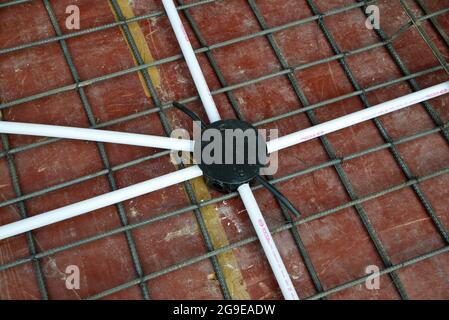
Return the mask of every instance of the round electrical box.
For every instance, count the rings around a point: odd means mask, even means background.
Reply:
[[[245,121],[231,119],[217,121],[202,128],[201,135],[201,141],[196,141],[195,145],[194,158],[203,172],[206,183],[213,188],[224,193],[228,193],[236,191],[239,186],[246,183],[251,183],[260,172],[260,169],[265,166],[267,157],[267,151],[265,139],[259,134],[257,129]]]

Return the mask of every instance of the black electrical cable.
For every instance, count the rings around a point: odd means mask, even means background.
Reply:
[[[296,209],[292,203],[273,185],[271,184],[260,175],[256,175],[255,179],[259,181],[266,189],[270,191],[277,200],[281,203],[291,212],[297,217],[300,217],[301,215],[298,209]],[[184,105],[178,102],[174,101],[172,105],[187,115],[193,120],[200,122],[202,129],[206,128],[206,125],[198,115],[189,109]],[[205,169],[204,167],[201,169]]]
[[[263,178],[262,176],[258,175],[256,178],[265,188],[271,192],[276,199],[277,199],[291,211],[296,217],[300,217],[300,213],[298,209],[296,209],[292,203],[273,185]]]
[[[174,108],[175,107],[186,114],[187,115],[193,120],[195,121],[199,121],[201,123],[201,127],[204,128],[206,125],[202,119],[194,112],[189,109],[184,105],[178,102],[174,101],[173,104]]]

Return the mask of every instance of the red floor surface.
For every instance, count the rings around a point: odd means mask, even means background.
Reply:
[[[448,168],[449,144],[441,129],[428,133],[439,126],[421,104],[379,118],[392,142],[426,131],[422,137],[403,141],[396,146],[404,165],[411,171],[408,178],[388,147],[354,157],[350,155],[387,143],[373,120],[330,134],[327,138],[341,169],[362,203],[327,212],[352,200],[332,163],[301,174],[278,185],[279,189],[297,206],[305,220],[296,227],[305,250],[301,253],[289,229],[273,235],[300,297],[307,298],[367,275],[366,266],[375,265],[381,270],[447,246],[441,231],[449,228],[449,173],[439,174],[417,184],[442,225],[439,230],[411,184],[376,197],[363,198],[420,177],[424,177]],[[47,294],[50,299],[82,299],[98,295],[106,299],[143,299],[143,290],[134,280],[139,278],[128,242],[133,239],[143,275],[152,275],[145,284],[152,299],[220,299],[224,297],[210,258],[185,266],[178,264],[209,252],[192,209],[134,228],[127,234],[121,232],[70,248],[72,243],[119,228],[127,223],[134,224],[192,205],[181,184],[122,203],[126,218],[121,220],[118,208],[114,206],[33,231],[36,252],[44,255],[35,261],[27,259],[32,255],[25,234],[0,241],[0,299],[41,299]],[[292,79],[283,74],[247,85],[240,84],[284,69],[265,34],[209,51],[226,83],[222,84],[205,52],[197,55],[211,90],[236,85],[234,90],[213,94],[223,118],[236,118],[231,103],[236,102],[246,120],[266,128],[277,128],[282,135],[312,126],[305,112],[269,123],[263,121],[303,107],[289,80],[295,80],[311,105],[354,92],[354,88],[338,58],[307,67],[310,62],[334,56],[335,52],[316,20],[275,32],[273,38],[290,67],[306,66],[292,73]],[[8,135],[10,154],[6,157],[4,143],[0,147],[0,226],[18,220],[24,212],[31,216],[112,191],[97,145],[91,142],[63,140],[30,148],[22,148],[45,138]],[[156,88],[156,99],[148,97],[136,72],[87,85],[84,90],[95,121],[110,130],[165,135],[155,101],[165,104],[197,95],[196,90],[183,58],[156,65],[161,79]],[[2,104],[75,83],[59,41],[30,48],[0,54],[0,100]],[[379,290],[369,290],[363,282],[327,295],[329,299],[400,299],[398,285],[391,280],[395,277],[410,299],[449,299],[449,253],[445,252],[381,277]],[[120,26],[66,39],[67,46],[80,79],[84,81],[134,67],[135,62]],[[194,48],[209,46],[263,30],[248,2],[243,0],[224,0],[198,5],[188,10],[201,33],[204,43],[197,39],[188,20],[181,14]],[[86,127],[91,126],[79,92],[72,90],[2,108],[2,120]],[[56,36],[55,30],[42,0],[0,9],[0,50]],[[110,144],[106,144],[105,149],[118,189],[176,170],[168,155],[152,158],[161,150]],[[230,250],[237,263],[233,274],[241,274],[242,282],[237,285],[252,299],[278,299],[282,296],[259,243],[255,241]],[[345,60],[359,86],[365,89],[405,76],[384,45],[355,54],[349,54]],[[341,52],[349,52],[381,42],[375,31],[366,28],[363,9],[355,7],[342,13],[327,16],[322,20]],[[277,178],[332,161],[320,138],[280,151]],[[439,66],[439,62],[416,29],[412,27],[393,42],[392,46],[411,74]],[[74,3],[80,7],[81,30],[113,23],[116,19],[108,1],[50,1],[63,34],[74,32],[65,27],[66,7]],[[166,15],[161,15],[138,22],[154,60],[180,55],[180,50]],[[230,244],[256,235],[240,200],[234,196],[212,205]],[[306,0],[255,0],[268,28],[276,27],[315,15]],[[410,20],[399,1],[379,1],[382,29],[388,37]],[[359,96],[353,97],[314,109],[317,121],[322,122],[365,108]],[[443,35],[427,19],[421,24],[444,58],[448,59],[449,12],[435,17]],[[270,193],[259,189],[255,194],[269,226],[274,229],[288,222]],[[373,105],[413,92],[408,82],[401,81],[366,93],[368,104]],[[417,18],[426,15],[419,2],[431,12],[449,8],[449,0],[407,0]],[[136,16],[164,10],[160,1],[133,0],[128,3]],[[448,80],[448,74],[441,68],[414,79],[421,89]],[[91,174],[97,175],[78,183],[6,205],[6,201]],[[449,95],[428,102],[444,125],[449,121]],[[354,4],[353,0],[315,0],[316,8],[322,13]],[[188,117],[170,108],[165,112],[172,128],[191,128]],[[66,268],[71,265],[79,266],[80,289],[66,289]],[[383,261],[367,230],[367,225],[376,236],[389,262]],[[187,105],[206,119],[206,115],[197,99]],[[36,265],[41,269],[45,289],[39,289]],[[8,163],[14,165],[17,174],[16,189]],[[146,156],[144,160],[125,168],[116,167]],[[127,116],[133,118],[113,125],[106,123]],[[123,290],[102,293],[123,284]],[[217,191],[209,190],[212,198],[222,196]],[[50,251],[63,245],[65,250]]]

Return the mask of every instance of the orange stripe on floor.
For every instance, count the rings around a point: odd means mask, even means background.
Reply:
[[[129,29],[132,36],[137,47],[139,53],[144,63],[150,63],[154,61],[153,57],[150,50],[143,32],[138,22],[133,22],[128,24]],[[117,3],[126,19],[130,19],[135,17],[134,13],[130,5],[128,0],[117,0]],[[151,67],[147,69],[150,77],[155,87],[160,87],[161,80],[159,70],[155,67]],[[150,97],[151,95],[145,83],[142,73],[138,72],[139,77],[143,88],[147,97]],[[138,64],[132,53],[131,47],[127,40],[125,35],[123,34],[123,30],[120,28],[124,38],[127,43],[135,64],[135,65],[139,65]],[[118,19],[111,5],[110,6],[112,11],[116,19]]]
[[[247,289],[236,258],[233,251],[231,250],[218,255],[217,254],[218,261],[221,268],[232,299],[239,300],[245,299],[246,300],[250,299]],[[229,245],[229,241],[220,219],[216,205],[209,205],[201,208],[201,211],[213,245],[215,249],[217,249]],[[203,178],[199,177],[189,181],[191,184],[198,202],[206,201],[212,199]]]

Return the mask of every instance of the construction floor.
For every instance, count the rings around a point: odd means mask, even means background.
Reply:
[[[303,214],[297,219],[282,211],[270,192],[256,187],[254,192],[301,299],[449,299],[449,95],[444,96],[328,135],[279,152],[279,169],[273,178],[277,186]],[[449,80],[449,0],[395,0],[373,1],[339,0],[195,0],[176,3],[223,118],[242,118],[261,128],[276,128],[283,135]],[[0,242],[0,299],[279,299],[283,298],[240,199],[234,194],[224,195],[207,188],[200,178]],[[160,0],[103,0],[15,1],[0,0],[0,112],[2,120],[96,128],[167,136],[173,128],[192,128],[190,119],[170,105],[175,100],[182,102],[206,119],[189,72]],[[2,134],[0,148],[0,226],[177,170],[167,151],[130,146]],[[376,4],[380,7],[380,30],[366,28],[365,5]],[[80,8],[80,31],[66,28],[66,7],[74,4]],[[367,267],[374,265],[382,271],[379,289],[366,287]],[[80,289],[66,288],[68,266],[79,267]]]

